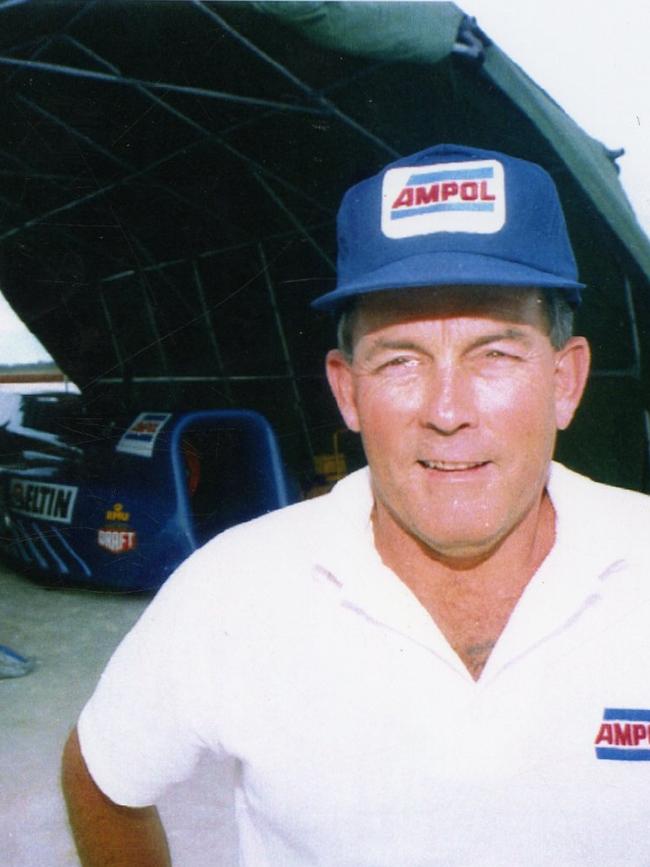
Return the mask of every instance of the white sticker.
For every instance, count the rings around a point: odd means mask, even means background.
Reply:
[[[78,488],[73,486],[35,482],[13,477],[10,481],[9,496],[9,506],[12,511],[32,517],[67,524],[71,523]]]
[[[470,162],[448,163],[390,169],[384,176],[382,194],[382,232],[389,238],[398,239],[443,232],[495,233],[504,226],[506,215],[504,172],[502,164],[495,160],[482,160]]]
[[[113,554],[120,554],[129,552],[137,547],[137,537],[135,531],[129,530],[117,530],[113,528],[103,528],[98,530],[98,535],[97,539],[98,545]]]
[[[144,412],[137,416],[122,436],[116,447],[116,451],[149,458],[152,456],[156,440],[165,424],[171,417],[171,413],[164,413]]]

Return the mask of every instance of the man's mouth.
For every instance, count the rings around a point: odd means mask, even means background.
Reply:
[[[489,461],[476,461],[468,462],[450,461],[428,460],[419,460],[418,463],[426,469],[435,470],[445,472],[458,472],[474,470],[487,465]]]

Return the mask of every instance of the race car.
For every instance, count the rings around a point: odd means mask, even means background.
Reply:
[[[145,591],[157,588],[181,560],[219,531],[299,499],[297,490],[284,466],[274,431],[266,419],[255,411],[232,409],[174,413],[145,410],[125,420],[92,414],[81,395],[45,392],[36,394],[0,394],[0,553],[16,567],[55,585],[79,585],[127,591]]]

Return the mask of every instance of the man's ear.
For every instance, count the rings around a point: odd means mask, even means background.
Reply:
[[[350,364],[338,349],[329,351],[326,357],[326,371],[329,384],[345,423],[349,429],[358,433],[360,429],[355,397],[354,377]]]
[[[555,373],[555,390],[556,422],[559,430],[564,430],[569,426],[582,397],[588,378],[590,366],[590,351],[588,343],[584,337],[572,337],[561,349],[556,352]]]

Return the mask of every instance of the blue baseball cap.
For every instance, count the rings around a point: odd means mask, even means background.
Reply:
[[[578,281],[578,272],[557,190],[549,174],[536,164],[493,151],[443,143],[391,163],[378,174],[355,185],[344,195],[338,216],[338,287],[313,301],[314,308],[336,311],[356,296],[383,290],[442,285],[510,286],[560,289],[571,304],[578,305],[583,284]]]

